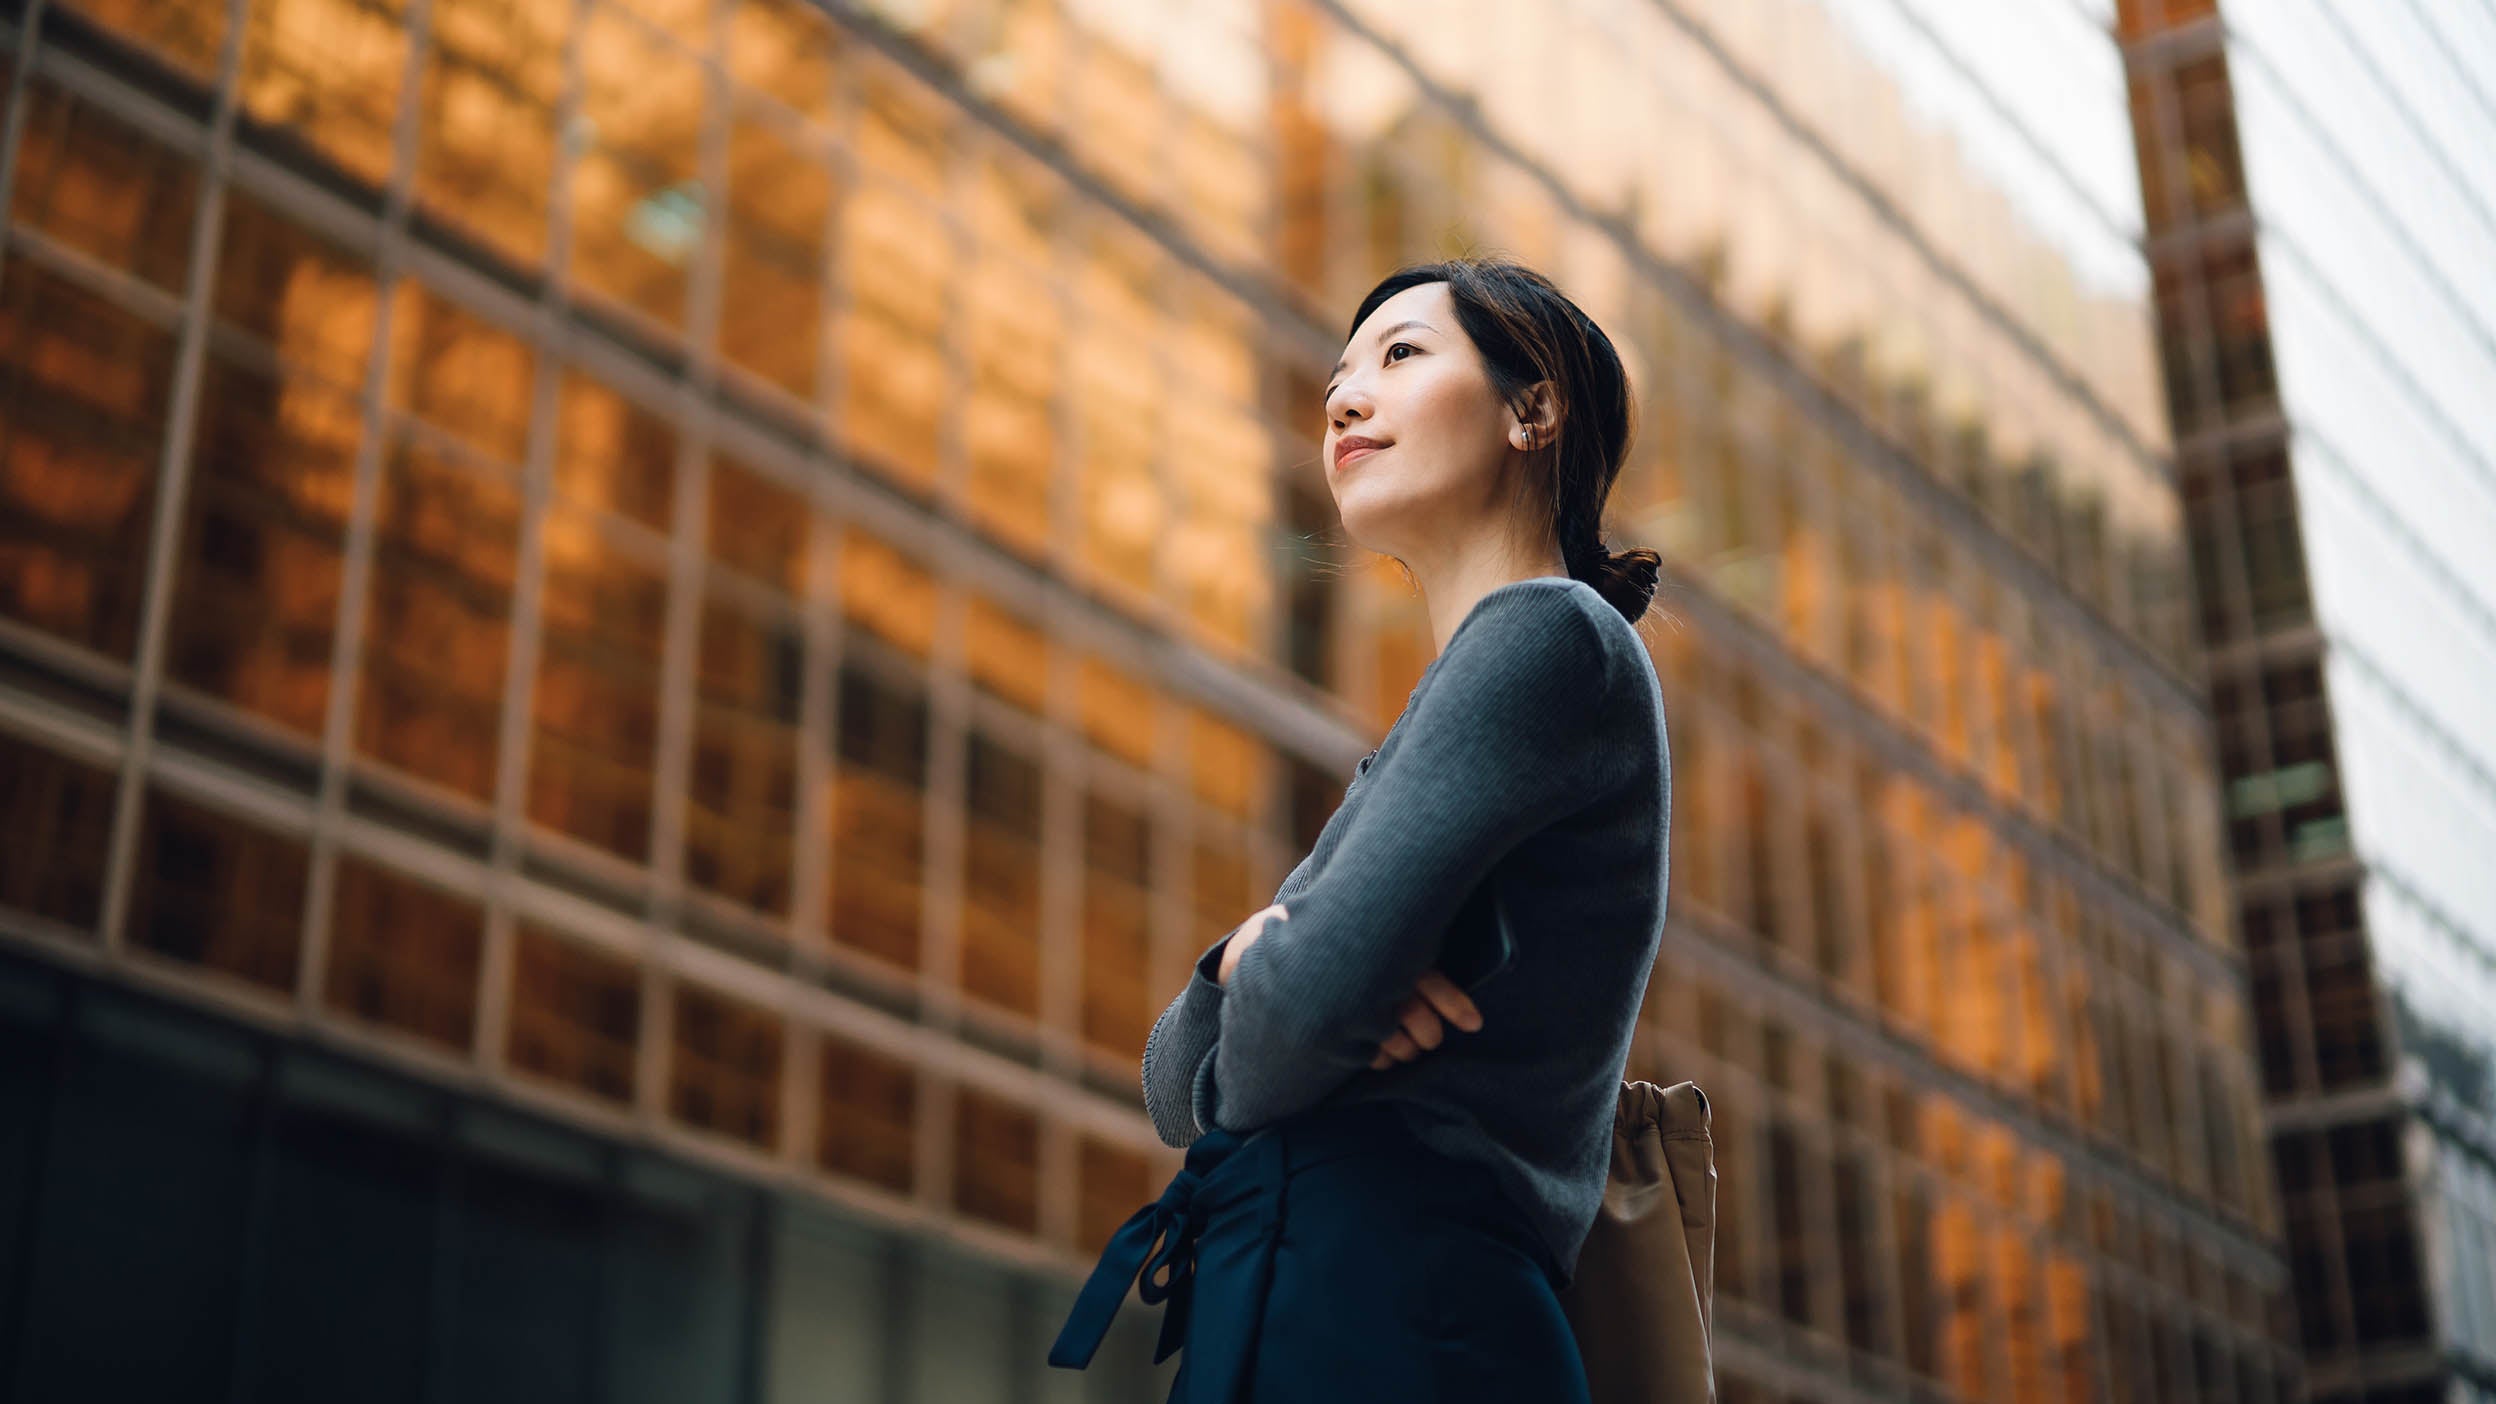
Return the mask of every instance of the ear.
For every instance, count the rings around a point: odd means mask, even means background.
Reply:
[[[1523,448],[1547,447],[1555,441],[1562,417],[1554,382],[1545,380],[1528,387],[1515,411],[1516,422],[1509,433],[1512,446]]]

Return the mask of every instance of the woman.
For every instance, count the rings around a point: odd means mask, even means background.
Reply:
[[[1149,1037],[1141,1067],[1146,1105],[1165,1143],[1190,1149],[1184,1170],[1112,1239],[1049,1359],[1083,1367],[1141,1267],[1146,1301],[1167,1301],[1158,1360],[1184,1346],[1173,1401],[1585,1400],[1587,1382],[1559,1302],[1603,1193],[1620,1079],[1664,920],[1670,775],[1659,683],[1635,625],[1652,600],[1660,559],[1653,551],[1607,552],[1597,526],[1630,436],[1628,384],[1609,338],[1544,277],[1508,262],[1465,260],[1398,270],[1363,299],[1325,400],[1324,466],[1349,535],[1404,562],[1426,594],[1439,649],[1383,743],[1357,766],[1340,806],[1269,905],[1208,949]]]

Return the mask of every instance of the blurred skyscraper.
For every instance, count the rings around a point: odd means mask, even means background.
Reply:
[[[2496,414],[2496,9],[2477,3],[2335,4],[2306,0],[2127,0],[2122,18],[2174,425],[2200,590],[2241,931],[2256,994],[2263,1076],[2310,1390],[2329,1404],[2496,1399]]]
[[[1631,1075],[1702,1081],[1719,1111],[1719,1345],[1726,1400],[2290,1400],[2298,1395],[2242,958],[2223,880],[2216,776],[2110,0],[883,0],[0,0],[0,817],[0,1373],[12,1398],[1151,1400],[1164,1386],[1141,1307],[1086,1376],[1041,1365],[1080,1268],[1178,1164],[1141,1115],[1136,1066],[1149,1023],[1202,949],[1267,900],[1420,675],[1430,634],[1399,571],[1344,544],[1315,457],[1321,384],[1358,294],[1395,263],[1474,246],[1545,267],[1617,336],[1639,380],[1643,428],[1609,525],[1673,561],[1649,635],[1675,741],[1674,913]]]

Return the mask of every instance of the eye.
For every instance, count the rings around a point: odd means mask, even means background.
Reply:
[[[1417,352],[1418,348],[1408,342],[1399,341],[1390,345],[1387,349],[1386,356],[1389,363],[1403,358],[1396,355],[1397,351]]]

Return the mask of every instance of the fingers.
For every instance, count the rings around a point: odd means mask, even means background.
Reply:
[[[1402,1028],[1383,1041],[1369,1066],[1375,1071],[1418,1058],[1422,1052],[1438,1048],[1446,1039],[1442,1019],[1469,1033],[1480,1030],[1481,1015],[1468,996],[1445,975],[1435,970],[1425,973],[1417,983],[1416,994],[1397,1012]]]
[[[1396,1062],[1407,1062],[1418,1057],[1421,1050],[1407,1033],[1398,1031],[1380,1045],[1380,1051],[1370,1064],[1373,1069],[1385,1068]]]
[[[1439,1015],[1466,1032],[1477,1032],[1481,1026],[1481,1017],[1476,1006],[1460,987],[1442,972],[1434,969],[1424,973],[1416,983],[1417,993],[1431,1005]]]

